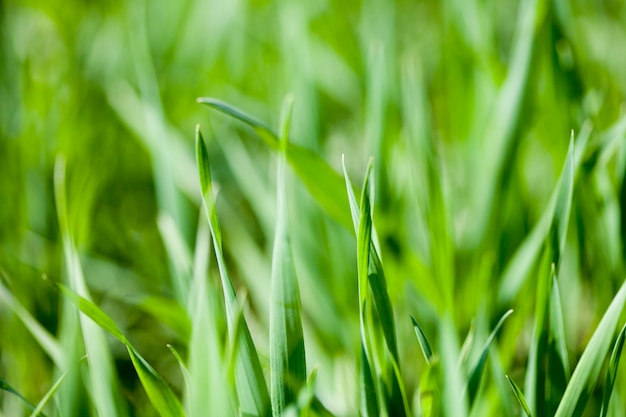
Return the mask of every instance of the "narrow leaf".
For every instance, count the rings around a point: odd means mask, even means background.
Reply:
[[[421,349],[427,363],[430,367],[433,354],[432,349],[421,327],[418,323],[416,319],[411,315],[410,315],[417,338]]]
[[[16,390],[7,382],[1,378],[0,379],[0,390],[3,390],[12,394],[16,396],[31,410],[35,410],[36,407],[31,403],[22,395]]]
[[[603,403],[601,413],[601,417],[606,417],[608,412],[610,400],[616,379],[619,363],[625,340],[626,332],[626,325],[624,325],[621,330],[613,348],[605,380],[603,396]]]
[[[229,338],[232,346],[238,346],[235,368],[236,377],[235,381],[241,413],[245,415],[261,417],[271,416],[271,407],[270,398],[258,355],[246,322],[242,320],[241,331],[235,331],[238,319],[239,303],[225,263],[222,247],[221,232],[215,206],[208,154],[205,145],[199,126],[196,129],[196,154],[203,204],[213,240],[213,245],[220,274],[225,304]]]
[[[84,315],[88,317],[99,326],[126,345],[129,355],[147,395],[151,402],[162,417],[177,417],[185,415],[181,405],[169,386],[141,356],[127,339],[114,321],[96,305],[90,301],[82,297],[63,285],[48,280],[63,296],[74,304]]]
[[[493,330],[490,334],[478,360],[470,373],[468,384],[468,392],[471,405],[472,404],[477,394],[480,383],[480,381],[489,351],[489,349],[499,330],[502,326],[504,322],[513,312],[513,310],[508,310],[500,319]]]
[[[273,415],[277,417],[282,415],[286,407],[297,399],[297,395],[306,380],[306,366],[299,291],[293,259],[291,252],[287,228],[287,215],[285,191],[285,152],[293,100],[288,98],[283,109],[283,127],[281,131],[281,146],[283,150],[279,156],[277,172],[277,207],[272,266],[271,301],[270,316],[270,339],[271,395]]]
[[[532,415],[526,401],[524,396],[521,390],[515,382],[507,375],[505,376],[511,387],[520,405],[525,413],[528,417],[532,417]]]
[[[343,179],[334,169],[315,152],[292,143],[288,143],[286,154],[287,161],[313,197],[329,216],[348,229],[352,226],[347,210],[347,203],[343,187]],[[263,140],[267,146],[276,151],[280,149],[280,139],[274,131],[262,122],[234,107],[214,98],[199,98],[197,101],[234,118],[252,127]]]
[[[602,318],[583,353],[576,367],[554,417],[579,417],[582,413],[595,384],[610,346],[613,334],[626,300],[626,282],[624,282]]]

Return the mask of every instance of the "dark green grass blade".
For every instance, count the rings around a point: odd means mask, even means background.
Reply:
[[[524,396],[521,390],[515,382],[507,375],[505,376],[510,385],[512,390],[520,405],[522,409],[528,417],[532,417],[532,413],[531,412]]]
[[[239,303],[225,263],[222,247],[221,232],[217,216],[211,178],[209,160],[203,137],[198,126],[196,132],[196,155],[203,203],[213,239],[213,244],[220,274],[225,302],[227,324],[231,346],[235,345],[235,337],[239,338],[236,343],[238,347],[235,368],[236,375],[235,380],[241,412],[245,415],[265,417],[271,415],[271,405],[270,398],[258,355],[246,322],[242,319],[241,332],[235,332],[239,308]]]
[[[68,288],[60,284],[48,281],[67,299],[73,303],[84,315],[88,317],[99,326],[124,344],[127,348],[129,355],[147,395],[151,402],[162,417],[179,417],[184,415],[183,409],[178,399],[169,386],[162,378],[145,360],[128,340],[113,320],[97,306],[90,301],[80,296]]]
[[[613,348],[605,380],[601,413],[599,417],[606,417],[608,412],[610,400],[616,379],[620,359],[625,340],[626,332],[626,325],[624,325],[621,330]]]
[[[471,405],[474,401],[479,387],[482,374],[488,355],[490,347],[497,334],[504,322],[513,312],[513,310],[508,310],[500,319],[491,333],[488,338],[477,362],[472,369],[469,375],[468,386],[467,386],[470,403]]]
[[[7,382],[0,378],[0,390],[3,390],[12,394],[18,397],[31,411],[36,409],[34,408],[37,408],[31,403]]]
[[[370,365],[369,360],[365,351],[366,347],[363,341],[361,343],[361,365],[360,380],[361,414],[365,417],[375,417],[379,416],[379,406],[377,397],[376,388],[372,373],[372,369]]]
[[[281,136],[281,152],[279,156],[277,172],[277,207],[275,233],[272,263],[272,281],[270,317],[270,340],[271,394],[273,415],[277,417],[283,414],[285,407],[295,401],[298,393],[306,380],[306,366],[299,291],[294,263],[291,252],[287,227],[287,212],[285,192],[285,159],[284,150],[287,145],[292,102],[288,97],[285,101],[283,109]]]
[[[572,375],[555,415],[555,417],[577,417],[581,416],[598,377],[610,346],[616,326],[626,301],[626,282],[621,287],[603,316],[582,355]]]
[[[327,214],[346,228],[350,229],[352,224],[347,208],[347,203],[342,177],[316,153],[295,144],[287,143],[286,160],[314,198]],[[268,126],[242,111],[219,100],[211,98],[199,98],[197,101],[234,118],[252,127],[255,131],[271,149],[278,151],[280,147],[280,140],[278,135]]]
[[[431,347],[421,327],[418,323],[416,319],[411,315],[410,315],[418,342],[427,363],[430,367],[433,354]]]

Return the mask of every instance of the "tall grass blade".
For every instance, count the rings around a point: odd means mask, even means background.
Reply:
[[[615,329],[626,300],[626,281],[621,287],[603,316],[582,355],[574,371],[554,417],[577,417],[581,416],[601,370],[603,363],[608,352]]]
[[[241,414],[249,416],[266,417],[271,415],[271,402],[256,349],[246,322],[242,320],[241,332],[235,332],[239,305],[231,279],[226,266],[222,249],[221,230],[219,225],[213,192],[208,154],[198,125],[196,132],[196,156],[202,196],[206,216],[208,220],[221,279],[226,311],[226,316],[230,342],[233,347],[236,336],[241,339],[237,340],[238,351],[236,362],[236,376],[235,380]]]
[[[506,374],[506,378],[510,385],[512,390],[520,405],[525,414],[529,417],[532,417],[532,414],[527,403],[525,398],[521,390],[515,382]]]
[[[552,288],[550,306],[550,320],[551,342],[555,345],[564,373],[565,378],[569,379],[571,375],[567,351],[565,335],[565,331],[562,306],[560,293],[557,279],[553,275],[552,282]]]
[[[621,330],[613,348],[605,380],[604,387],[602,406],[600,417],[606,417],[608,412],[611,396],[615,383],[620,359],[626,337],[626,325],[624,325]]]
[[[478,360],[470,372],[467,387],[470,404],[473,404],[479,387],[482,374],[488,355],[490,347],[497,334],[504,322],[513,312],[513,310],[508,310],[500,319],[489,336]]]
[[[275,233],[272,260],[272,274],[270,320],[270,338],[271,394],[273,415],[277,417],[283,414],[286,406],[295,401],[298,393],[306,381],[306,365],[299,290],[293,258],[291,252],[287,227],[287,212],[285,190],[285,152],[288,140],[293,100],[289,95],[285,100],[283,107],[281,127],[281,151],[279,155],[277,171],[277,204]]]
[[[119,402],[119,396],[117,378],[113,366],[113,358],[103,331],[81,314],[79,318],[83,342],[87,356],[91,386],[89,392],[95,407],[100,415],[124,415],[123,407]],[[79,257],[71,231],[66,195],[65,160],[60,156],[56,159],[54,175],[54,187],[58,221],[61,233],[67,278],[70,288],[87,301],[91,298],[87,287]]]
[[[129,341],[114,321],[96,305],[63,285],[48,280],[54,288],[62,294],[65,298],[73,303],[82,313],[96,324],[109,333],[125,345],[136,371],[149,399],[159,414],[163,417],[180,417],[184,415],[183,409],[178,399],[169,386],[154,369],[150,366]]]
[[[289,142],[286,146],[286,160],[314,198],[329,216],[349,230],[352,223],[347,211],[347,204],[342,177],[315,152]],[[272,150],[279,151],[281,145],[279,136],[268,126],[242,111],[219,100],[211,98],[199,98],[197,101],[234,118],[252,127],[255,131]]]

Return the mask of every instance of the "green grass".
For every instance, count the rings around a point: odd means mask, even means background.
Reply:
[[[4,0],[0,6],[0,331],[0,416],[46,416],[442,416],[625,417],[626,374],[620,361],[625,338],[626,134],[626,64],[618,46],[626,43],[626,6],[614,1],[395,1],[132,1],[89,3],[30,0]]]

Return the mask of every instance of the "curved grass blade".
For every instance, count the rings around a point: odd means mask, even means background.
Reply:
[[[532,417],[532,415],[528,405],[523,394],[521,390],[515,382],[507,375],[505,375],[505,376],[511,387],[522,409],[528,417]]]
[[[626,332],[626,325],[624,325],[621,330],[613,348],[605,380],[603,398],[602,407],[600,417],[606,417],[608,412],[611,395],[614,387],[615,382],[620,359],[625,340]]]
[[[518,292],[540,255],[546,237],[550,231],[556,211],[556,203],[560,195],[564,195],[570,186],[565,178],[571,176],[571,188],[581,167],[583,157],[585,153],[591,132],[591,124],[584,124],[577,138],[574,149],[572,149],[572,143],[570,139],[570,148],[556,187],[553,191],[549,202],[541,217],[532,230],[521,244],[515,254],[507,264],[503,272],[501,282],[498,291],[498,302],[502,305],[508,304]]]
[[[352,223],[347,211],[347,203],[344,191],[343,179],[334,169],[315,152],[289,142],[286,146],[286,158],[291,167],[314,198],[329,216],[349,230]],[[197,101],[234,118],[250,126],[263,140],[265,144],[275,151],[280,151],[280,138],[274,131],[265,124],[242,111],[232,106],[214,98],[198,98]]]
[[[481,378],[489,351],[489,349],[499,330],[502,326],[504,322],[513,312],[513,310],[508,310],[500,319],[493,330],[490,334],[486,342],[478,361],[474,366],[469,376],[467,389],[469,396],[470,404],[472,404],[477,394]]]
[[[593,334],[574,371],[554,417],[577,417],[581,416],[601,370],[605,358],[608,352],[616,326],[626,301],[626,281],[613,299]]]
[[[410,315],[417,338],[421,349],[427,363],[430,367],[433,356],[433,353],[430,345],[421,327],[418,323],[416,319],[411,315]]]
[[[260,362],[246,322],[242,319],[241,331],[236,332],[238,312],[240,308],[232,282],[226,266],[222,249],[221,231],[215,206],[208,154],[205,145],[199,126],[196,127],[196,156],[202,196],[206,216],[208,220],[221,279],[226,311],[226,315],[229,337],[232,346],[238,346],[235,368],[236,376],[235,381],[241,413],[250,416],[265,417],[271,415],[271,403]],[[235,344],[235,338],[239,338]]]
[[[287,143],[293,100],[289,95],[285,100],[283,108],[281,135],[281,152],[279,156],[277,171],[277,207],[275,233],[272,263],[271,299],[270,316],[270,339],[271,395],[273,415],[277,417],[282,415],[287,406],[296,401],[298,393],[306,381],[306,365],[299,290],[293,258],[291,252],[287,227],[287,213],[285,191],[285,152]]]
[[[31,410],[35,410],[37,408],[31,403],[22,395],[16,390],[7,382],[0,378],[0,390],[3,390],[12,394],[16,396]]]
[[[67,299],[71,302],[86,316],[125,345],[136,371],[150,401],[162,417],[180,417],[184,415],[183,409],[178,399],[169,386],[161,377],[145,360],[137,351],[125,336],[114,321],[96,305],[87,299],[80,296],[68,288],[61,284],[47,280]]]

